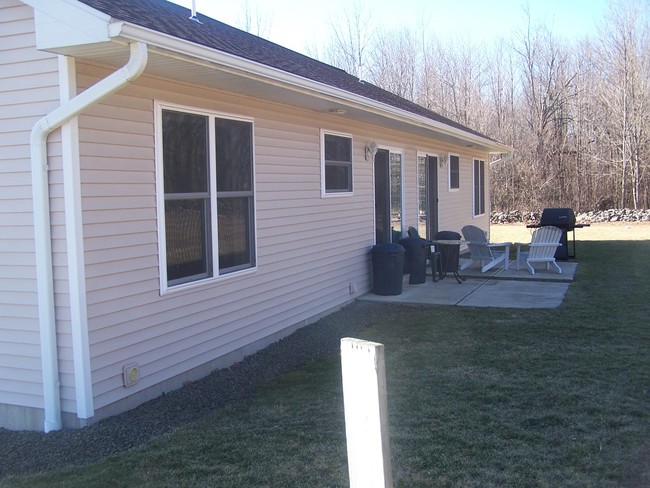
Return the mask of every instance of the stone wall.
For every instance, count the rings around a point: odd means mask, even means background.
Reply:
[[[596,211],[576,214],[576,222],[581,223],[625,222],[650,222],[650,209],[641,209],[637,210],[631,209],[607,209],[609,210]],[[520,223],[534,223],[539,222],[542,210],[532,212],[513,211],[507,212],[494,212],[491,216],[491,224],[497,224]]]

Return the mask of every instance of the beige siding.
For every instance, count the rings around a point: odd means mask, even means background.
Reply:
[[[42,387],[40,349],[36,290],[29,140],[31,128],[38,119],[58,104],[58,81],[56,57],[36,51],[34,47],[34,28],[31,8],[13,0],[0,0],[0,405],[42,408]],[[10,423],[11,419],[1,418],[0,427]],[[58,145],[54,142],[52,150],[57,151]],[[54,187],[53,194],[61,193]]]
[[[458,230],[469,222],[487,228],[487,217],[472,218],[472,157],[488,158],[458,147],[350,121],[343,117],[313,113],[209,90],[145,77],[80,116],[83,224],[92,376],[96,408],[101,409],[170,379],[273,336],[351,301],[350,284],[357,295],[368,291],[371,285],[369,252],[374,240],[373,164],[363,156],[367,141],[402,152],[405,226],[417,225],[417,152],[453,152],[461,154],[461,191],[448,192],[446,170],[440,170],[440,228]],[[255,129],[257,269],[165,295],[160,294],[154,149],[154,99],[253,119]],[[40,348],[37,310],[29,148],[29,133],[34,123],[58,104],[57,57],[35,50],[32,10],[15,0],[0,0],[0,406],[42,408]],[[64,412],[75,412],[74,376],[68,286],[60,133],[56,130],[49,138],[52,238],[62,406]],[[353,135],[354,194],[342,197],[321,198],[320,129]],[[79,63],[79,84],[82,89],[107,75],[110,70]],[[137,386],[125,390],[122,384],[122,365],[132,361],[140,362],[142,377]]]
[[[83,208],[93,389],[99,409],[287,329],[352,300],[349,283],[353,283],[357,294],[368,292],[371,285],[369,252],[374,240],[373,164],[364,157],[365,144],[370,141],[403,151],[406,226],[417,222],[416,151],[461,151],[427,140],[348,121],[341,117],[313,113],[190,86],[180,86],[145,77],[91,109],[80,118]],[[161,296],[159,282],[154,147],[154,100],[185,105],[254,119],[257,246],[257,269]],[[354,195],[334,198],[320,197],[320,132],[321,128],[353,135]],[[461,190],[454,201],[441,191],[441,216],[446,214],[450,205],[448,224],[458,229],[471,219],[471,155],[462,155]],[[135,360],[141,365],[141,382],[127,390],[122,384],[122,365]],[[82,87],[107,74],[102,68],[79,64],[79,81]],[[446,176],[440,179],[446,194]]]
[[[460,158],[460,190],[449,190],[448,167],[447,165],[439,170],[439,184],[440,230],[452,230],[460,233],[463,226],[471,224],[479,227],[487,231],[489,226],[489,199],[486,203],[486,216],[473,217],[473,162],[474,158],[484,159],[489,166],[489,155],[469,152],[464,148],[446,146],[443,151],[458,154]],[[489,177],[486,173],[486,189],[489,189]],[[489,192],[486,192],[486,198],[489,198]],[[486,166],[486,171],[490,170]]]

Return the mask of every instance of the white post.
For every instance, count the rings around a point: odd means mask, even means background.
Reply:
[[[352,338],[342,338],[341,343],[341,356],[346,433],[350,484],[350,488],[392,488],[392,472],[388,431],[385,370],[384,359],[384,345]]]

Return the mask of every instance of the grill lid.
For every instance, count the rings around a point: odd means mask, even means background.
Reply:
[[[572,229],[575,225],[575,214],[571,208],[545,208],[542,213],[539,225],[542,226],[553,226]]]

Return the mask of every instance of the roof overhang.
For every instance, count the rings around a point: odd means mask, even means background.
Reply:
[[[476,151],[492,153],[509,153],[512,148],[494,141],[419,115],[337,88],[280,70],[272,67],[113,18],[74,0],[22,0],[35,9],[37,48],[44,50],[114,67],[123,65],[129,57],[128,44],[136,41],[145,42],[149,47],[149,59],[145,73],[182,83],[217,89],[322,113],[327,113],[340,108],[346,112],[338,117],[376,125],[429,138],[434,138],[458,145],[469,147]]]

